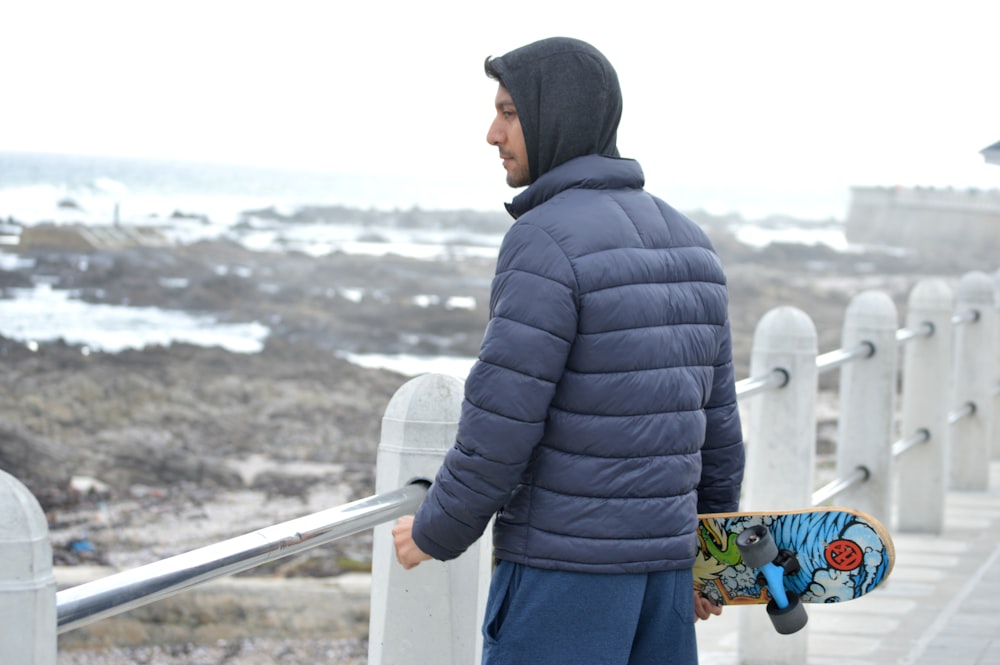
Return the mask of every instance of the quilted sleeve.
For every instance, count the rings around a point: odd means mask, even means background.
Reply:
[[[698,490],[698,513],[727,512],[738,510],[745,460],[745,453],[742,435],[742,428],[735,389],[730,325],[727,321],[722,332],[722,342],[714,366],[713,389],[706,408],[707,425],[705,442],[702,451],[702,474]]]
[[[490,317],[477,362],[467,378],[456,443],[448,454],[415,518],[413,536],[418,546],[436,559],[447,560],[458,556],[480,537],[491,517],[503,506],[519,482],[544,431],[547,412],[564,369],[577,328],[576,286],[572,268],[565,254],[548,234],[533,225],[518,222],[508,233],[501,248],[491,294]]]

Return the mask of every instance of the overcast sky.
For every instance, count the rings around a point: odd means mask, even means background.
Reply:
[[[986,164],[978,151],[1000,139],[1000,3],[991,0],[787,2],[543,2],[408,1],[404,2],[264,2],[211,0],[6,2],[0,10],[0,149],[210,160],[385,175],[414,173],[448,182],[503,180],[495,149],[484,143],[496,86],[482,74],[482,60],[548,35],[584,38],[606,53],[619,72],[626,104],[618,142],[623,155],[642,162],[650,189],[659,193],[674,186],[808,191],[861,185],[1000,186],[1000,168]]]

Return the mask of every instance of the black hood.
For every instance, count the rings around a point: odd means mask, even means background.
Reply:
[[[510,93],[518,113],[527,149],[531,181],[573,158],[591,154],[618,157],[617,131],[622,111],[622,97],[616,72],[604,55],[586,42],[569,38],[558,37],[540,40],[489,61],[502,84]]]

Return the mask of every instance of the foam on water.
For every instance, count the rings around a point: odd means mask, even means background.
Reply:
[[[182,312],[149,307],[130,307],[88,303],[73,299],[70,292],[51,289],[49,284],[40,284],[32,289],[12,289],[13,299],[0,299],[0,334],[26,343],[62,340],[70,344],[83,345],[89,350],[115,352],[127,349],[140,349],[153,345],[168,345],[175,341],[204,346],[218,346],[236,353],[255,353],[260,351],[270,331],[259,323],[222,324],[212,316],[197,316]]]
[[[843,226],[817,225],[810,226],[804,225],[791,225],[783,227],[768,227],[751,224],[743,224],[732,229],[735,236],[741,243],[754,247],[761,248],[775,242],[792,244],[813,245],[824,245],[839,251],[845,251],[849,249]]]
[[[477,358],[446,356],[418,356],[407,354],[365,354],[339,353],[338,355],[353,364],[363,367],[389,370],[408,376],[415,376],[426,373],[439,373],[465,380]]]

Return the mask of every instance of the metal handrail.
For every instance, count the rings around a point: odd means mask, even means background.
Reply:
[[[839,367],[855,360],[869,358],[875,355],[877,349],[873,342],[863,341],[852,349],[838,349],[818,355],[816,359],[817,370],[821,373]],[[737,381],[737,395],[744,396],[771,389],[780,388],[787,384],[789,377],[786,369],[776,368],[766,375]],[[923,322],[911,328],[899,328],[895,335],[897,343],[903,343],[919,337],[929,337],[935,335],[935,325],[930,322]],[[970,310],[954,315],[951,320],[954,326],[978,321],[980,314],[978,310]],[[780,383],[774,375],[778,372],[783,373]],[[996,392],[1000,396],[1000,384]]]
[[[788,371],[782,368],[774,368],[767,374],[755,377],[750,377],[735,382],[736,393],[738,397],[746,397],[761,392],[784,387],[789,381],[790,376]]]
[[[56,596],[58,633],[63,633],[120,613],[169,597],[198,584],[235,573],[358,533],[392,519],[414,512],[425,495],[428,487],[426,482],[417,481],[395,490],[271,526],[243,535],[61,591]]]
[[[790,376],[788,370],[781,368],[774,368],[767,374],[735,381],[737,397],[746,397],[761,392],[782,388],[789,383]],[[851,350],[839,349],[819,355],[816,359],[817,370],[821,372],[835,368],[857,359],[872,357],[876,351],[876,347],[872,342],[864,341]]]
[[[852,349],[839,349],[818,355],[816,359],[817,371],[822,372],[836,368],[858,359],[870,358],[876,354],[876,347],[871,341],[864,341]],[[774,368],[767,374],[736,381],[736,391],[738,398],[774,389],[779,389],[788,384],[790,377],[788,371],[782,368]],[[850,488],[870,479],[870,470],[860,465],[849,476],[832,481],[814,492],[812,496],[813,505],[818,506]],[[934,323],[926,321],[909,328],[899,328],[894,336],[899,344],[921,337],[932,337],[935,333]],[[930,440],[930,432],[924,427],[911,436],[895,442],[892,447],[892,457],[898,457],[914,447]],[[976,410],[976,405],[970,402],[948,413],[948,424],[952,425],[964,418],[972,416]],[[980,319],[980,312],[974,309],[952,315],[951,322],[955,326],[974,323]],[[1000,397],[1000,382],[993,393]]]
[[[870,477],[870,472],[866,467],[860,466],[849,476],[832,481],[823,487],[815,491],[812,496],[813,506],[819,506],[849,488],[867,481]],[[920,444],[928,442],[931,438],[930,431],[925,428],[921,428],[911,436],[893,443],[891,453],[893,458],[898,457]],[[952,425],[964,418],[974,415],[976,408],[975,403],[969,402],[961,407],[952,411],[948,415],[948,424]]]
[[[933,323],[929,322],[923,322],[912,328],[902,328],[897,330],[896,335],[896,339],[898,343],[903,343],[919,337],[932,337],[935,333],[935,327]]]
[[[891,450],[892,457],[898,457],[918,445],[930,441],[931,435],[930,431],[925,428],[920,428],[912,436],[900,440],[894,443]]]
[[[977,310],[974,309],[968,310],[956,314],[952,316],[951,323],[956,326],[976,322],[980,319],[981,313]]]
[[[819,372],[827,371],[846,364],[856,359],[865,359],[874,356],[876,352],[876,347],[874,343],[867,341],[863,341],[854,348],[849,350],[842,348],[819,355],[816,359],[816,365]]]
[[[839,478],[831,482],[814,492],[812,496],[813,506],[819,506],[829,501],[847,489],[866,482],[870,479],[871,473],[867,467],[858,466],[853,473],[844,478]],[[891,452],[893,458],[898,457],[914,447],[930,440],[930,432],[925,428],[921,428],[914,434],[893,444]]]
[[[816,491],[812,495],[812,506],[819,506],[835,497],[844,491],[856,485],[862,484],[870,479],[871,473],[867,467],[859,466],[847,477],[834,480]]]
[[[969,417],[975,414],[977,408],[975,403],[971,402],[967,402],[958,408],[949,412],[947,421],[949,425],[953,425],[964,418]]]

